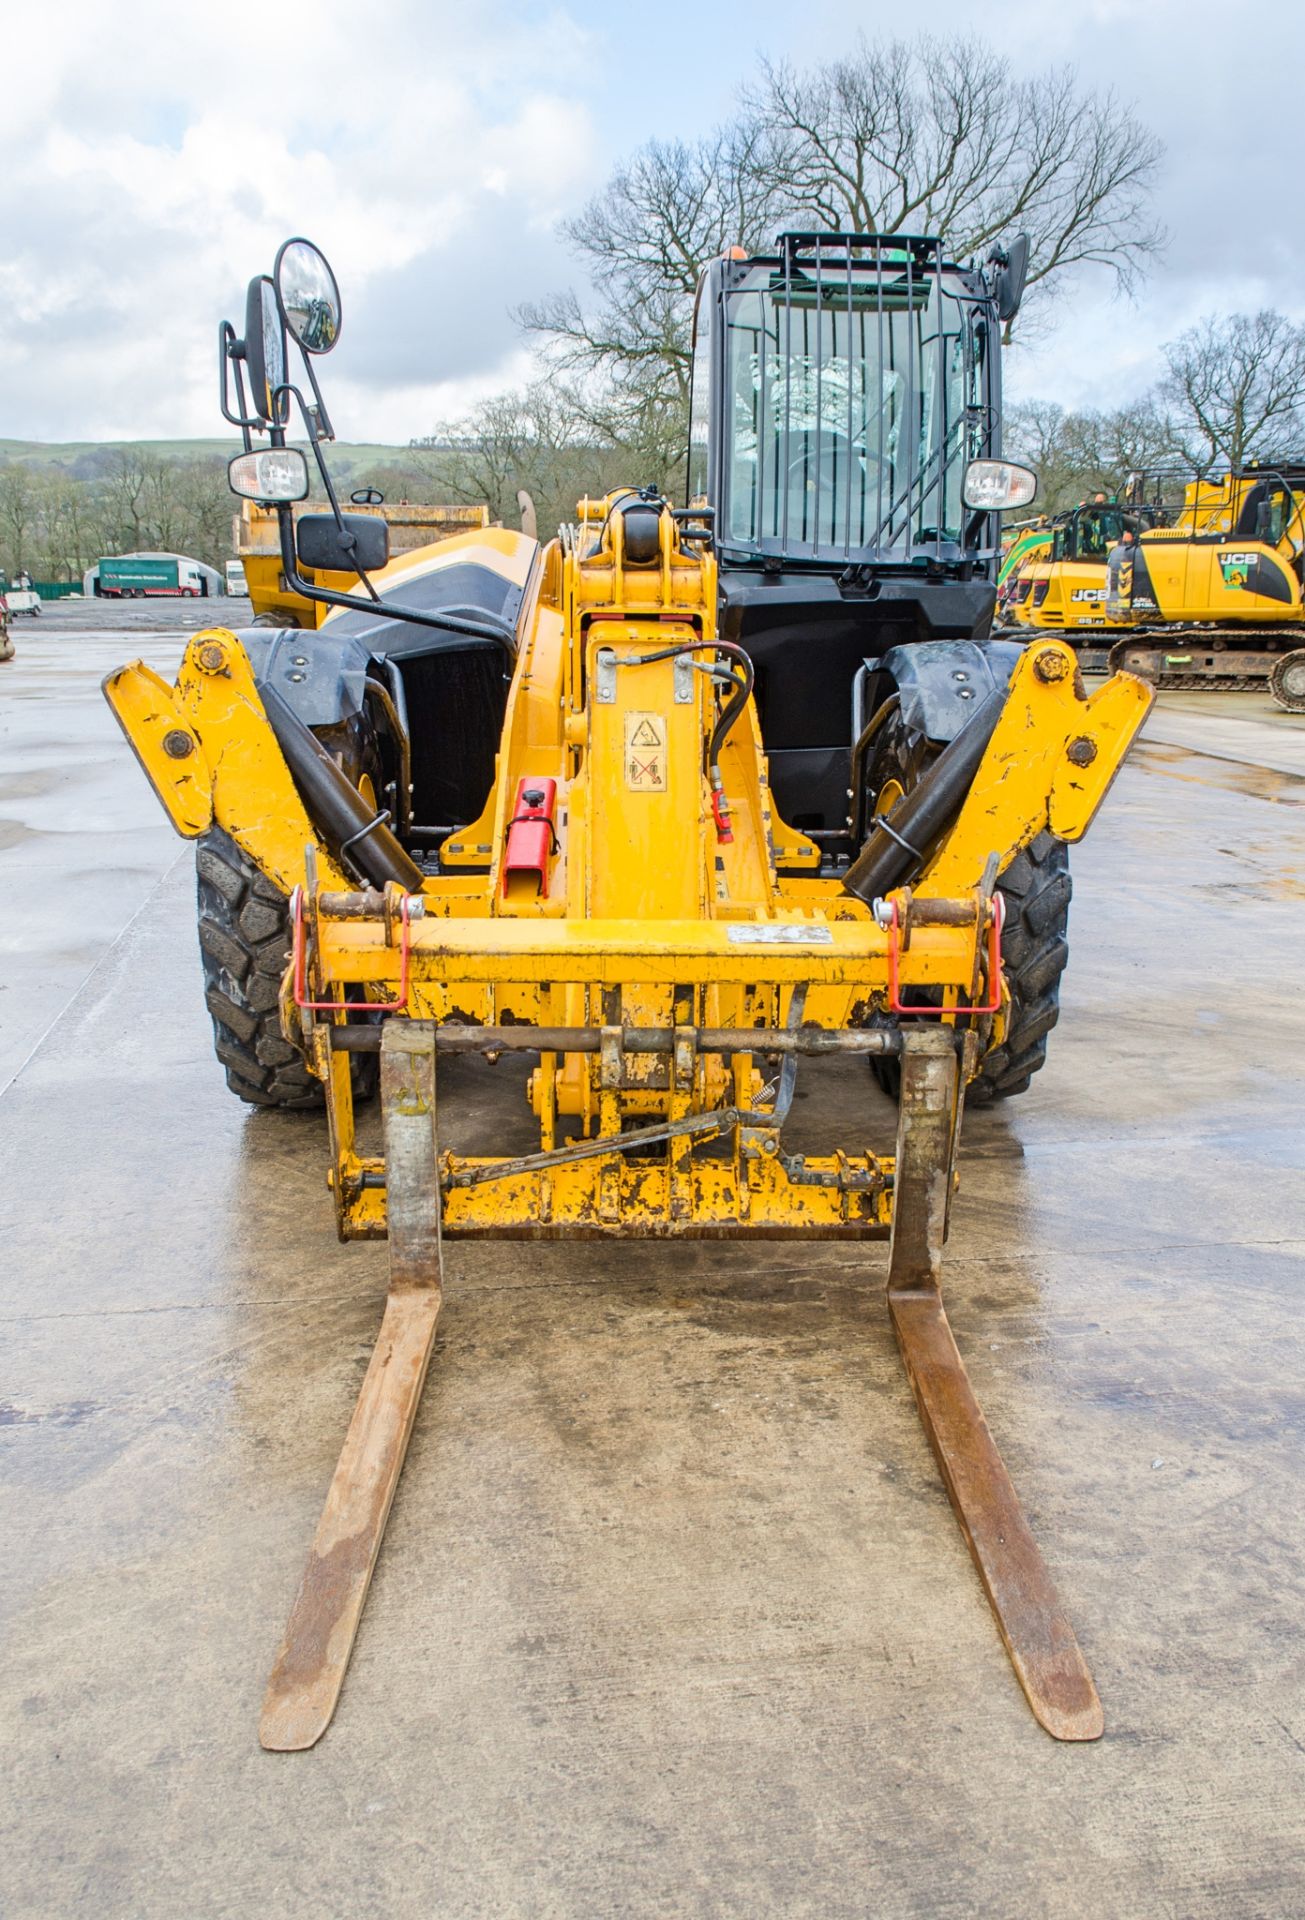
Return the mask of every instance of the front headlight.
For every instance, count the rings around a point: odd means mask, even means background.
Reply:
[[[977,510],[999,511],[1027,505],[1035,498],[1038,484],[1037,475],[1030,469],[1008,461],[989,459],[977,459],[970,462],[966,470],[963,486],[963,495],[966,505]]]
[[[230,489],[238,496],[266,504],[289,503],[304,499],[309,491],[307,461],[301,450],[282,447],[262,449],[237,455],[229,463],[228,473]]]

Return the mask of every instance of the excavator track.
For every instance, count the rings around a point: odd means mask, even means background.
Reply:
[[[1251,692],[1260,690],[1268,676],[1214,676],[1165,674],[1150,682],[1161,691]]]
[[[1106,670],[1132,672],[1163,691],[1260,692],[1267,686],[1278,658],[1300,644],[1302,633],[1300,628],[1255,630],[1255,646],[1235,647],[1215,644],[1223,635],[1208,628],[1136,630],[1110,647]],[[1183,652],[1201,653],[1231,670],[1184,671],[1157,666],[1157,659]]]

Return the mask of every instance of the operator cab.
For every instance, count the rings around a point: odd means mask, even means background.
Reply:
[[[1114,504],[1095,504],[1074,509],[1058,518],[1053,532],[1051,562],[1083,560],[1104,562],[1127,529],[1136,536],[1155,525],[1154,515],[1146,510],[1131,513]]]
[[[1302,546],[1301,525],[1301,501],[1305,494],[1305,474],[1298,469],[1285,472],[1267,471],[1245,493],[1232,537],[1244,540],[1252,540],[1276,549],[1290,537],[1293,551],[1299,554]]]
[[[967,504],[967,475],[974,461],[996,470],[1000,448],[999,324],[1018,308],[1023,255],[997,257],[995,274],[948,263],[940,241],[899,236],[791,233],[780,235],[774,255],[713,260],[700,281],[695,312],[688,501],[711,510],[720,565],[722,636],[744,646],[755,664],[757,701],[777,804],[787,820],[820,841],[846,837],[852,743],[883,695],[878,661],[892,648],[921,640],[986,638],[991,626],[1000,558],[1000,508],[1021,502],[997,495]]]

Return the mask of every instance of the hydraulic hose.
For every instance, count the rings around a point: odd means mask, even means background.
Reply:
[[[387,814],[373,811],[309,728],[271,685],[261,684],[258,689],[267,717],[315,828],[378,889],[392,880],[411,893],[420,892],[425,877],[389,828]]]
[[[946,746],[915,788],[894,807],[890,820],[879,819],[843,880],[844,889],[868,904],[907,883],[920,871],[933,849],[957,817],[995,729],[1008,692],[1004,686],[993,691],[977,709],[959,734]]]
[[[736,679],[735,690],[724,704],[711,734],[706,753],[706,766],[709,774],[718,767],[719,753],[735,722],[745,707],[754,687],[754,669],[750,658],[744,650],[735,643],[717,640],[714,644],[717,652],[737,659],[741,663],[742,677]]]
[[[751,658],[738,643],[717,638],[710,641],[679,642],[646,654],[618,657],[618,665],[645,665],[708,648],[738,663],[739,672],[717,668],[703,669],[731,686],[732,690],[717,718],[704,750],[703,765],[711,790],[713,815],[719,838],[728,844],[733,838],[729,804],[725,794],[718,757],[725,741],[753,691],[755,677]]]

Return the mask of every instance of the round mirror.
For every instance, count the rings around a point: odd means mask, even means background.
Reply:
[[[286,416],[286,398],[273,399],[286,380],[284,334],[273,283],[263,275],[250,282],[247,295],[244,355],[249,374],[254,412],[262,420],[281,424]]]
[[[264,280],[261,284],[261,337],[268,401],[265,411],[268,418],[273,418],[273,398],[277,389],[285,383],[287,376],[283,331],[272,286]]]
[[[303,238],[293,238],[283,243],[276,257],[274,276],[277,296],[287,328],[307,353],[326,354],[337,344],[341,325],[340,293],[332,270],[320,250]]]

